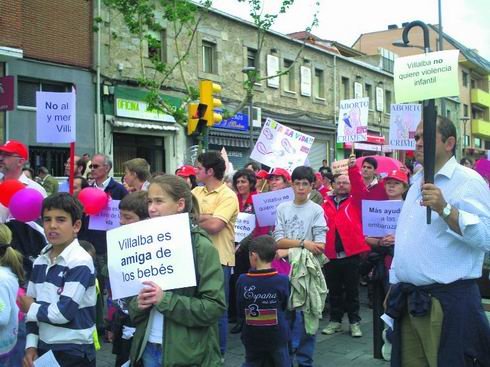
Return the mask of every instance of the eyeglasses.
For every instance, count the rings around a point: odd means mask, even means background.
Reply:
[[[101,167],[101,165],[95,164],[91,164],[90,166],[89,164],[89,169],[96,169],[100,167]]]

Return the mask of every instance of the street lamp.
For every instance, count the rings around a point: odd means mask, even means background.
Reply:
[[[435,152],[436,130],[436,120],[437,116],[435,108],[435,99],[431,99],[423,101],[423,131],[424,153],[424,183],[434,183],[435,165]],[[409,45],[409,40],[408,35],[411,29],[415,27],[419,27],[423,30],[424,48],[424,52],[427,53],[431,52],[428,26],[424,22],[416,20],[411,22],[405,26],[402,35],[402,39],[405,46]],[[431,224],[431,208],[427,206],[427,218],[426,223]]]
[[[250,66],[242,68],[242,73],[246,74],[248,79],[248,83],[251,83],[247,89],[247,96],[249,112],[248,123],[249,121],[249,127],[250,149],[250,153],[252,152],[254,144],[253,139],[253,94],[251,90],[252,89],[256,79],[256,68]]]
[[[470,117],[466,116],[462,117],[461,116],[460,121],[464,122],[463,123],[463,154],[465,154],[464,151],[466,147],[466,125],[467,123],[470,119]]]

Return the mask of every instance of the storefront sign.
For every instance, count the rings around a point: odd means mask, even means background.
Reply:
[[[10,111],[14,109],[14,76],[6,76],[0,78],[0,111]]]
[[[238,112],[236,115],[228,119],[224,120],[219,123],[214,125],[213,127],[216,128],[227,129],[231,130],[244,131],[248,131],[249,129],[249,118],[247,114],[245,114]]]
[[[130,118],[147,120],[167,122],[176,122],[172,115],[165,114],[156,110],[147,110],[148,106],[146,102],[142,101],[125,99],[121,98],[116,98],[115,104],[116,108],[116,115],[122,117],[126,117]]]
[[[395,95],[397,103],[411,102],[444,97],[459,96],[458,62],[459,50],[446,50],[448,51],[430,52],[430,53],[397,58],[394,63],[394,79]]]

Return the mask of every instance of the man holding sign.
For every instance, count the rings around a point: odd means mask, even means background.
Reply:
[[[414,176],[399,218],[395,238],[395,253],[390,274],[391,286],[386,313],[395,319],[392,361],[392,366],[441,366],[490,365],[490,327],[481,305],[481,298],[476,280],[481,277],[484,253],[490,250],[490,192],[485,182],[476,172],[458,164],[454,156],[456,144],[456,128],[449,119],[438,116],[436,125],[435,170],[434,183],[423,183],[423,171]],[[424,163],[423,123],[419,123],[415,134],[416,150],[415,156],[418,161]],[[426,207],[432,208],[432,224],[426,224]]]

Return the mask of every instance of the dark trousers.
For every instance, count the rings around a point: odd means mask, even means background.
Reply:
[[[289,349],[287,344],[283,345],[283,346],[273,350],[255,351],[248,348],[245,348],[246,351],[245,362],[241,367],[291,367],[291,363],[289,353]]]
[[[95,354],[93,360],[89,360],[88,356],[79,356],[71,354],[61,351],[52,351],[58,363],[62,367],[95,367],[96,363]],[[38,355],[40,356],[49,350],[44,350],[38,349]]]
[[[330,321],[337,322],[341,322],[344,314],[347,313],[350,323],[356,323],[360,321],[359,311],[360,307],[359,300],[359,285],[360,277],[359,273],[360,259],[359,255],[339,259],[333,259],[325,265],[325,275],[326,281],[329,291]]]

